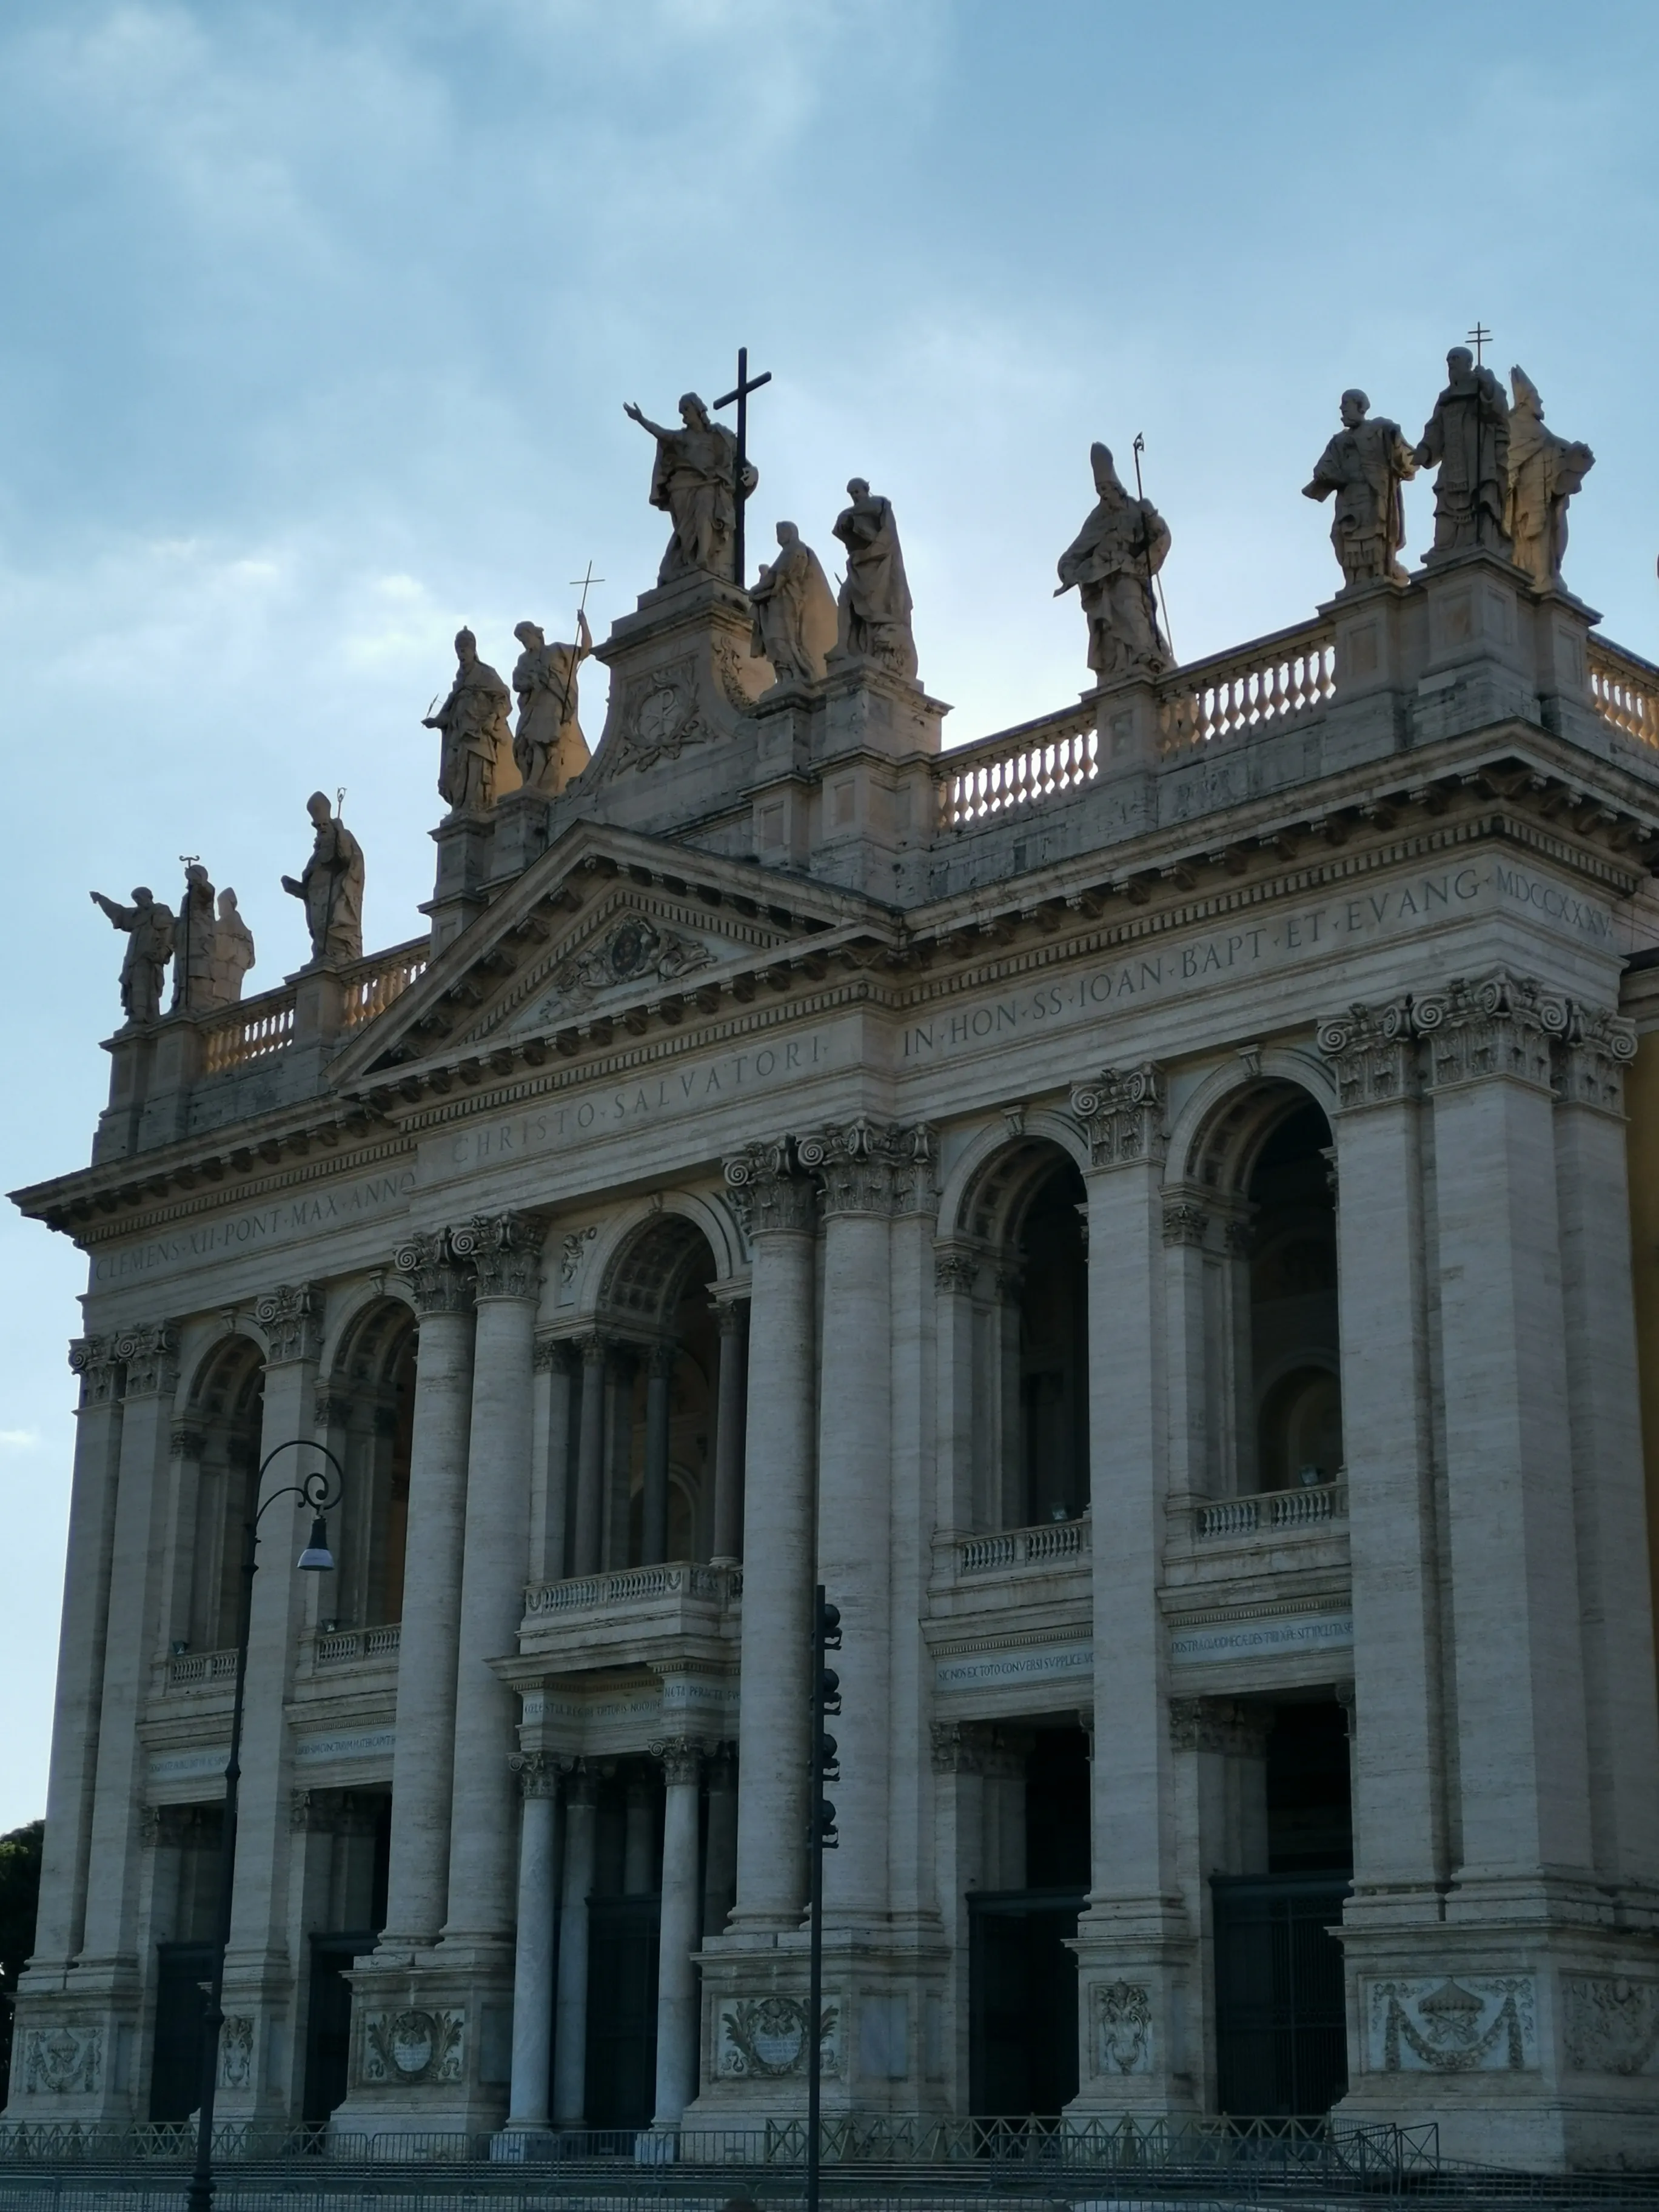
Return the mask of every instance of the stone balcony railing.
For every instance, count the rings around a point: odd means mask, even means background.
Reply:
[[[1080,1518],[956,1539],[954,1548],[956,1575],[960,1577],[1000,1571],[1052,1567],[1089,1557],[1091,1551],[1091,1521],[1086,1514]]]
[[[1659,668],[1607,641],[1592,635],[1589,641],[1588,661],[1591,693],[1599,714],[1620,732],[1644,744],[1659,750]]]
[[[664,1600],[688,1599],[719,1606],[741,1596],[743,1580],[742,1568],[674,1563],[562,1580],[529,1587],[526,1593],[526,1615],[544,1620],[580,1613],[624,1613],[629,1610],[657,1607]]]
[[[237,1650],[232,1648],[211,1651],[173,1653],[167,1662],[166,1682],[168,1688],[219,1683],[234,1684],[237,1662]]]
[[[203,1072],[210,1077],[286,1048],[293,1040],[296,992],[291,984],[232,1006],[203,1022]],[[428,959],[429,940],[424,937],[368,957],[341,972],[344,999],[342,1029],[347,1034],[386,1010],[423,972]]]
[[[1347,1517],[1347,1485],[1340,1480],[1242,1497],[1200,1503],[1194,1508],[1193,1534],[1200,1539],[1234,1537],[1322,1526]]]
[[[393,1657],[401,1650],[401,1624],[392,1623],[363,1629],[339,1630],[319,1633],[315,1647],[315,1663],[319,1668]]]

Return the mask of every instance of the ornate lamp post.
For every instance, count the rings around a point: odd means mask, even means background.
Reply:
[[[194,2166],[187,2197],[188,2212],[211,2212],[215,2191],[212,2166],[212,2134],[218,2065],[219,2033],[222,2024],[222,1983],[231,1922],[244,1693],[259,1522],[267,1509],[279,1499],[293,1495],[313,1514],[309,1539],[296,1564],[301,1571],[332,1571],[335,1563],[329,1547],[325,1514],[341,1502],[346,1486],[340,1462],[326,1446],[309,1439],[291,1439],[274,1448],[261,1462],[252,1489],[257,1507],[245,1523],[231,1743],[226,1771],[215,1962],[204,2005],[199,2122]],[[258,1502],[264,1474],[274,1460],[287,1449],[313,1451],[329,1464],[305,1476],[299,1484],[283,1487]]]

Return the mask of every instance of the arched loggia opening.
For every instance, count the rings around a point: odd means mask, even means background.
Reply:
[[[226,1648],[235,1642],[239,1616],[243,1529],[251,1511],[260,1447],[264,1373],[264,1357],[257,1342],[240,1335],[229,1338],[207,1361],[191,1393],[187,1432],[196,1450],[192,1498],[185,1494],[178,1501],[181,1531],[190,1530],[189,1594],[183,1641],[194,1651]]]
[[[1018,1528],[1076,1519],[1090,1502],[1090,1465],[1087,1323],[1088,1271],[1082,1177],[1075,1164],[1057,1144],[1033,1137],[1015,1143],[996,1155],[975,1182],[962,1212],[973,1246],[953,1279],[959,1287],[973,1286],[973,1353],[957,1386],[969,1395],[975,1460],[974,1524],[985,1528]]]
[[[402,1300],[381,1297],[355,1321],[338,1350],[319,1400],[319,1430],[345,1470],[344,1491],[337,1521],[337,1571],[324,1601],[327,1615],[340,1627],[369,1628],[401,1620],[418,1337],[416,1316]]]

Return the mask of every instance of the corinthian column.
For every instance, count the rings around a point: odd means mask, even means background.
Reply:
[[[1197,2067],[1181,2035],[1194,1962],[1192,1930],[1178,1893],[1175,1854],[1173,1775],[1167,1718],[1168,1639],[1159,1610],[1167,1476],[1162,1180],[1166,1141],[1163,1077],[1152,1066],[1105,1073],[1073,1092],[1071,1107],[1088,1136],[1088,1329],[1091,1492],[1097,1540],[1093,1556],[1094,1716],[1091,1889],[1079,1926],[1079,2107],[1167,2110],[1191,2103]],[[1145,2071],[1109,2075],[1101,2070],[1094,2024],[1106,1991],[1115,1984],[1151,2023]]]
[[[654,2126],[678,2127],[686,2106],[696,2091],[698,2004],[695,1954],[699,1941],[698,1806],[702,1745],[687,1740],[652,1747],[664,1767],[665,1798],[660,1909]]]
[[[712,1561],[715,1564],[736,1564],[740,1553],[741,1534],[744,1335],[747,1303],[725,1299],[715,1306],[719,1353],[715,1441]]]
[[[785,1144],[751,1146],[724,1168],[727,1187],[745,1214],[754,1255],[745,1461],[751,1474],[744,1499],[744,1589],[741,1633],[737,1900],[727,1926],[732,1936],[768,1935],[797,1928],[805,1904],[810,1674],[809,1632],[813,1577],[813,1188],[794,1170]]]
[[[460,1942],[504,1951],[513,1928],[514,1697],[492,1670],[490,1662],[512,1655],[520,1620],[528,1543],[535,1314],[540,1285],[541,1223],[532,1215],[507,1214],[474,1221],[451,1232],[455,1256],[474,1262],[477,1320],[467,1468],[463,1575],[459,1629],[447,1948]]]
[[[447,1881],[464,1508],[473,1349],[473,1271],[453,1251],[447,1231],[413,1238],[398,1255],[397,1266],[410,1283],[419,1320],[403,1613],[413,1632],[401,1642],[398,1682],[386,1927],[378,1956],[385,1960],[432,1944],[443,1921]]]
[[[555,1916],[555,1820],[557,1771],[550,1755],[537,1751],[514,1759],[521,1798],[517,1917],[513,2006],[513,2034],[509,2129],[543,2129],[548,2125],[552,2023]]]

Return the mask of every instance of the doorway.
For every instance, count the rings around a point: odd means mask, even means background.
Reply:
[[[592,1897],[588,1905],[588,1994],[586,2051],[586,2124],[591,2129],[647,2127],[653,2119],[655,2100],[659,1905],[656,1897]]]
[[[168,1942],[159,1944],[155,2032],[149,2116],[155,2123],[183,2122],[198,2108],[201,2100],[204,2001],[204,1984],[211,1979],[217,1952],[211,1942]]]

